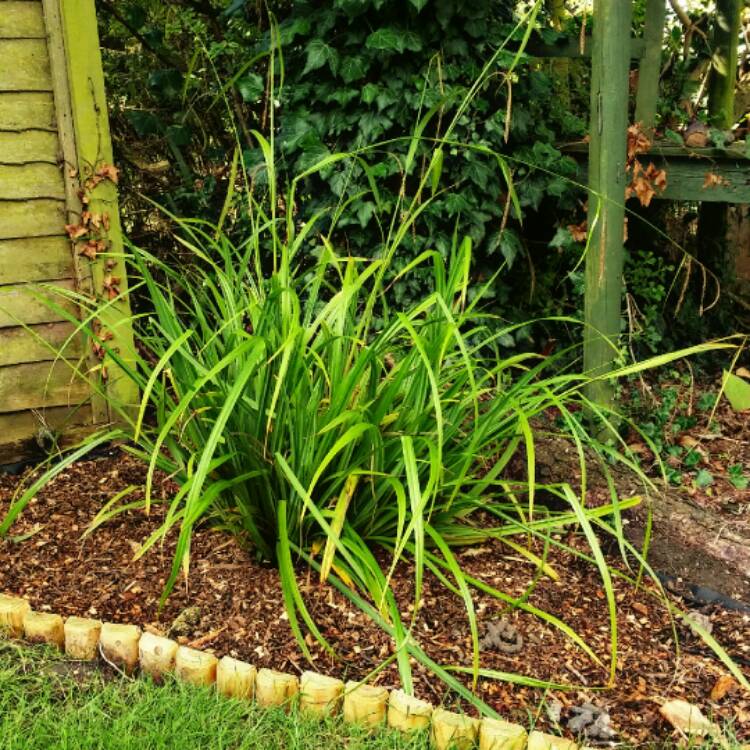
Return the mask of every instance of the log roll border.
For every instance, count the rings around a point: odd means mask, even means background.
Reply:
[[[396,689],[389,692],[383,687],[339,679],[309,671],[299,676],[263,668],[258,670],[251,664],[226,656],[219,659],[210,653],[180,645],[172,639],[142,631],[137,625],[111,623],[74,616],[64,619],[58,614],[34,612],[26,599],[12,595],[0,594],[0,632],[13,638],[22,638],[31,643],[42,643],[58,648],[73,660],[93,661],[100,657],[121,672],[131,676],[138,671],[160,682],[167,675],[196,686],[215,686],[219,694],[230,698],[255,701],[259,706],[289,709],[295,702],[304,714],[322,718],[341,714],[345,722],[363,726],[375,731],[386,726],[405,733],[429,730],[431,744],[438,750],[470,750],[478,745],[479,750],[580,750],[577,743],[558,736],[535,731],[528,733],[523,726],[492,718],[477,719],[441,708]]]

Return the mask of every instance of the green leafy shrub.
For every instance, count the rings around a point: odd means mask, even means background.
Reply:
[[[412,194],[428,164],[434,139],[444,137],[454,112],[499,46],[509,37],[519,45],[528,27],[519,23],[527,6],[515,2],[423,0],[344,0],[335,3],[275,2],[268,5],[278,18],[278,33],[251,2],[216,3],[214,19],[199,9],[136,0],[119,13],[124,22],[102,13],[107,75],[113,93],[113,120],[129,199],[138,210],[130,211],[130,235],[142,245],[155,228],[165,226],[134,191],[146,194],[176,214],[219,220],[235,145],[239,142],[249,172],[262,181],[264,156],[248,133],[253,128],[266,132],[274,116],[278,175],[283,184],[327,155],[383,143],[368,153],[366,162],[344,162],[308,174],[298,193],[300,218],[309,219],[339,200],[350,208],[336,223],[333,241],[374,258],[383,250],[384,228],[403,188]],[[448,258],[454,230],[473,239],[472,295],[481,287],[494,312],[509,320],[573,311],[551,301],[561,297],[558,287],[567,267],[552,269],[547,244],[559,219],[575,208],[577,165],[554,145],[583,136],[589,95],[572,76],[573,99],[555,96],[560,86],[551,64],[523,55],[514,65],[522,75],[504,76],[516,53],[505,50],[453,127],[453,140],[473,147],[448,146],[443,153],[443,184],[455,186],[427,206],[418,225],[404,238],[390,266],[395,276],[427,245]],[[418,267],[388,288],[392,304],[408,306],[431,288],[430,271]],[[518,202],[510,208],[504,179],[493,154],[505,153],[514,176]],[[403,168],[416,122],[423,137],[406,176]],[[269,77],[268,51],[278,46],[283,56],[283,86],[280,64]],[[529,336],[529,328],[520,328],[504,337],[506,348]],[[528,19],[550,41],[558,34],[539,20],[541,13]],[[145,161],[168,166],[156,174],[137,165]],[[124,43],[135,47],[138,53],[127,57],[118,49]],[[247,229],[239,223],[233,240],[240,242]],[[378,183],[378,197],[369,192],[371,179]],[[147,69],[149,86],[137,86]],[[135,32],[147,42],[132,44]],[[134,161],[132,150],[146,152]],[[494,276],[500,264],[505,274]]]

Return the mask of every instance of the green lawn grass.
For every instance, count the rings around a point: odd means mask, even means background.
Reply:
[[[351,750],[427,750],[429,743],[426,733],[410,737],[383,729],[374,734],[334,719],[323,721],[302,716],[295,710],[288,714],[278,709],[260,709],[251,703],[220,698],[212,688],[197,688],[172,681],[160,686],[147,679],[112,678],[95,667],[66,661],[58,653],[42,647],[27,648],[0,639],[0,749],[5,750],[199,750],[326,750],[336,748]],[[719,746],[709,742],[682,746],[702,750]],[[676,745],[665,741],[651,746],[660,750],[672,750]],[[723,750],[736,750],[741,745],[730,739]]]
[[[106,678],[98,671],[86,671],[85,676],[69,674],[68,664],[44,648],[23,648],[0,642],[0,749],[12,750],[274,750],[346,748],[350,750],[421,750],[429,746],[425,735],[407,738],[395,732],[383,731],[372,734],[337,720],[319,721],[279,710],[260,710],[252,704],[218,697],[213,689],[201,689],[174,683],[161,687],[146,679]]]

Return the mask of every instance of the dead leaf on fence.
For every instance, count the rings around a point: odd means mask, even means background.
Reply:
[[[65,225],[65,229],[70,239],[75,240],[80,238],[86,235],[88,231],[86,226],[82,224],[75,225],[70,223],[69,225]]]
[[[629,163],[633,161],[638,154],[648,151],[651,145],[651,141],[641,128],[640,124],[636,123],[628,128],[627,135],[627,155]]]
[[[576,226],[572,224],[567,227],[570,232],[572,237],[574,241],[579,242],[585,242],[587,237],[588,229],[588,224],[586,219]]]
[[[110,180],[113,184],[118,184],[119,180],[119,169],[112,165],[104,164],[98,169],[96,173],[99,177]]]
[[[711,172],[707,172],[704,181],[703,185],[703,189],[718,187],[729,186],[729,181],[725,178],[718,174]]]
[[[633,175],[630,183],[626,189],[626,198],[637,197],[642,206],[648,207],[658,192],[663,192],[667,184],[666,172],[662,169],[658,169],[652,161],[645,170],[639,161],[635,160],[632,166]]]

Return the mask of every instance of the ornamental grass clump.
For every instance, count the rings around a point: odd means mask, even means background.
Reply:
[[[96,324],[119,298],[95,302],[76,292],[63,292],[85,312],[79,322],[61,304],[49,303],[107,356],[111,377],[130,378],[142,396],[139,404],[122,404],[96,379],[91,383],[120,421],[88,438],[19,494],[0,528],[3,534],[42,485],[86,453],[115,439],[149,466],[143,494],[135,500],[136,486],[119,493],[104,506],[88,532],[118,512],[167,504],[162,521],[140,548],[139,557],[175,533],[176,550],[165,598],[188,567],[192,534],[199,524],[216,523],[243,539],[260,557],[278,565],[289,622],[302,651],[310,658],[306,634],[333,652],[306,607],[297,584],[298,571],[311,568],[355,604],[392,638],[403,689],[412,692],[411,658],[419,662],[483,713],[497,716],[472,690],[481,675],[534,686],[550,684],[530,677],[482,669],[472,591],[478,590],[546,621],[614,677],[617,660],[617,620],[611,574],[596,534],[610,534],[642,569],[646,564],[623,537],[620,513],[639,501],[612,496],[610,504],[592,509],[585,505],[585,481],[578,494],[564,483],[540,485],[535,474],[535,423],[552,409],[576,448],[585,477],[585,447],[634,467],[627,455],[587,434],[579,415],[585,409],[617,436],[608,414],[587,401],[581,389],[589,379],[577,373],[575,352],[501,354],[499,342],[520,325],[504,327],[481,310],[484,288],[472,288],[472,243],[457,234],[446,257],[427,246],[404,267],[395,267],[396,252],[438,194],[444,144],[436,143],[428,160],[416,156],[425,120],[418,127],[402,165],[404,186],[382,227],[380,252],[359,255],[338,241],[337,226],[348,210],[346,202],[303,223],[294,218],[308,176],[347,161],[367,171],[366,152],[329,155],[296,178],[283,194],[277,190],[273,141],[254,133],[265,160],[263,168],[245,176],[243,193],[230,192],[218,226],[171,216],[184,256],[175,265],[140,247],[129,248],[131,290],[137,287],[144,309],[130,318],[138,345],[132,353],[115,350]],[[454,550],[495,538],[536,565],[540,575],[557,576],[544,559],[550,545],[565,546],[558,532],[577,526],[588,542],[588,554],[568,548],[599,568],[610,622],[610,654],[600,656],[563,620],[466,574]],[[413,630],[427,571],[463,601],[472,638],[472,665],[441,666],[424,653]],[[391,285],[429,268],[432,289],[418,302],[399,310],[389,306]],[[397,565],[409,561],[415,591],[410,617],[403,618],[389,583]],[[171,476],[180,488],[171,499],[153,496],[152,487],[157,470]],[[501,155],[492,154],[507,183],[508,201],[517,204],[509,167]],[[621,369],[629,374],[682,356],[684,352]],[[509,473],[509,461],[524,454],[525,477]],[[241,154],[238,150],[229,182],[235,186]],[[406,190],[407,179],[414,182],[420,160],[423,165],[415,190]],[[222,228],[235,215],[235,224],[232,241]],[[471,673],[471,688],[456,673]],[[374,179],[371,200],[380,204]]]

